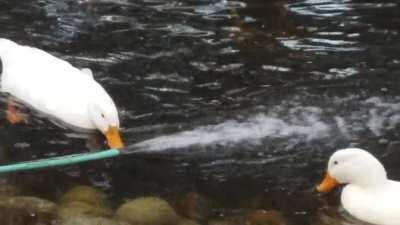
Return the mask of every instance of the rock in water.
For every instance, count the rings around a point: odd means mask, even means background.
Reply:
[[[89,186],[77,186],[68,191],[61,197],[60,202],[62,204],[77,201],[84,202],[90,205],[100,206],[102,207],[108,205],[107,202],[107,198],[106,194],[101,191]]]
[[[286,220],[281,213],[275,210],[257,210],[245,217],[245,224],[252,225],[285,225],[287,224]]]
[[[82,216],[78,216],[76,217],[71,217],[62,221],[62,222],[55,224],[58,225],[119,225],[116,221],[102,217],[98,217]]]
[[[162,199],[154,197],[142,197],[126,203],[120,206],[116,212],[115,217],[118,221],[133,225],[176,225],[180,218],[175,211],[169,204],[169,203]]]
[[[206,197],[196,192],[191,192],[187,194],[178,202],[177,207],[179,213],[188,218],[196,220],[206,220],[211,216],[213,205],[212,201]]]
[[[179,225],[200,225],[199,223],[193,220],[187,219],[182,219],[176,224]]]
[[[24,196],[18,196],[14,197],[0,197],[0,207],[8,208],[21,209],[32,212],[42,213],[46,213],[53,214],[56,208],[56,204],[50,201],[34,197]]]
[[[212,220],[208,222],[208,225],[237,225],[236,223],[230,220],[216,219],[218,220]]]
[[[21,192],[20,188],[10,183],[9,182],[9,178],[8,180],[5,176],[1,176],[0,179],[0,196],[15,196],[21,193]]]
[[[75,201],[71,202],[65,203],[60,206],[57,211],[57,214],[61,219],[66,220],[72,218],[70,217],[85,216],[106,217],[110,216],[112,213],[110,209],[94,205],[91,205],[87,203],[78,201]]]
[[[0,224],[3,225],[34,225],[32,224],[41,225],[52,225],[56,218],[53,214],[43,213],[32,212],[22,209],[10,208],[6,208],[0,207]]]
[[[86,216],[99,217],[107,217],[112,215],[111,209],[109,208],[106,194],[101,191],[89,186],[77,186],[66,192],[61,198],[59,203],[61,203],[57,211],[57,215],[64,221],[70,220],[71,218],[78,217]]]
[[[211,221],[207,224],[212,225],[286,225],[288,224],[286,220],[280,212],[275,210],[263,210],[259,209],[247,213],[243,215],[238,215],[231,217]]]

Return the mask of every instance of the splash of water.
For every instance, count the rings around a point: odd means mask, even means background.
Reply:
[[[215,145],[227,147],[231,147],[238,144],[260,145],[265,140],[270,140],[282,138],[288,145],[293,146],[300,142],[305,143],[315,140],[329,142],[335,146],[338,139],[333,138],[327,140],[328,137],[342,138],[342,140],[350,140],[354,137],[360,136],[365,138],[365,132],[369,132],[370,137],[380,137],[386,132],[395,129],[400,122],[400,117],[398,113],[400,110],[400,98],[391,98],[387,99],[380,97],[372,97],[363,101],[356,101],[357,95],[346,99],[341,99],[337,101],[334,99],[327,100],[332,105],[321,107],[309,106],[299,98],[292,99],[287,103],[270,108],[267,113],[261,113],[250,116],[246,121],[240,121],[230,120],[214,125],[201,126],[191,130],[168,135],[161,136],[140,142],[131,146],[135,151],[142,152],[152,152],[163,151],[169,149],[179,149],[197,146],[202,147],[206,147]],[[355,109],[349,112],[348,109]]]
[[[308,141],[319,138],[323,138],[328,136],[330,130],[329,126],[315,116],[310,116],[305,118],[304,124],[292,124],[281,119],[270,117],[264,114],[258,114],[243,122],[239,122],[231,120],[215,125],[202,126],[190,131],[185,131],[175,134],[162,136],[158,137],[138,143],[133,146],[134,149],[145,149],[145,151],[162,151],[168,149],[187,148],[185,147],[198,146],[221,145],[226,146],[243,142],[247,142],[251,144],[259,144],[261,139],[266,137],[277,138],[295,136],[299,136]]]

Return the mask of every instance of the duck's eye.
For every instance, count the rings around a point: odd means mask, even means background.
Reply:
[[[333,162],[335,166],[336,165],[338,164],[338,161],[335,161]]]
[[[102,112],[101,116],[104,118],[105,118],[104,114]]]

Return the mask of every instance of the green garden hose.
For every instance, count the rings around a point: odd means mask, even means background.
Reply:
[[[45,168],[74,164],[82,162],[102,159],[116,157],[121,154],[121,150],[115,149],[106,150],[94,152],[89,152],[85,153],[54,157],[46,159],[42,159],[30,161],[19,162],[14,164],[4,165],[0,165],[0,173],[14,172],[17,171],[29,170]]]

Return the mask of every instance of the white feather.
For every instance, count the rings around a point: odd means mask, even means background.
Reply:
[[[92,78],[93,78],[93,72],[88,68],[82,68],[81,71],[88,75]]]
[[[331,157],[328,164],[328,173],[335,179],[342,183],[346,184],[341,195],[341,201],[345,209],[352,215],[359,219],[372,224],[385,225],[400,225],[400,182],[387,179],[385,170],[382,164],[376,158],[366,151],[361,149],[351,148],[337,151]]]
[[[90,111],[91,105],[97,105],[100,110],[99,115],[103,113],[108,116],[106,122],[108,126],[115,126],[119,127],[118,113],[114,102],[102,86],[93,79],[92,72],[88,69],[80,70],[74,67],[69,63],[53,56],[45,51],[31,47],[19,45],[7,39],[0,39],[0,56],[3,66],[3,73],[1,77],[1,91],[9,93],[38,110],[55,117],[67,123],[80,128],[89,129],[100,129],[100,126],[93,121],[93,115]]]

